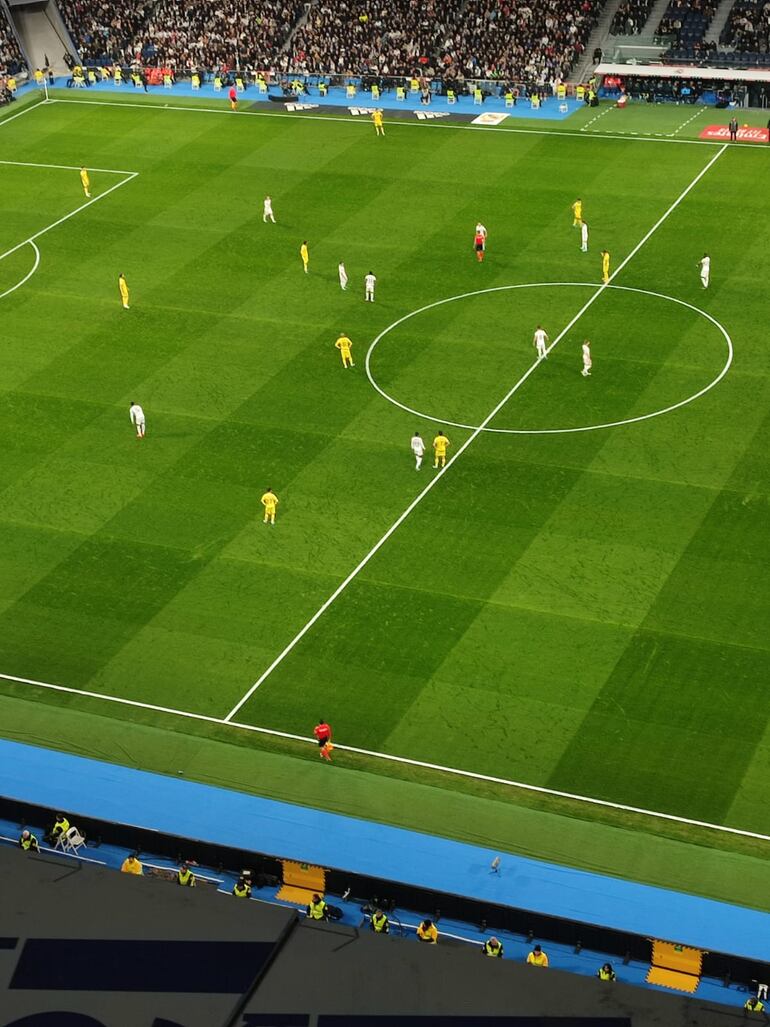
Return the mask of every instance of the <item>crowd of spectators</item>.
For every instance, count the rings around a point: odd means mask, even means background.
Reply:
[[[9,22],[4,8],[0,5],[0,91],[2,91],[5,80],[8,76],[17,75],[26,66],[14,32]]]
[[[770,53],[770,0],[738,0],[731,11],[721,37],[721,43],[731,46],[740,53]]]
[[[653,0],[625,0],[619,7],[613,18],[610,29],[611,35],[629,35],[638,34],[643,31],[653,5]]]
[[[493,79],[544,87],[566,78],[575,61],[581,56],[605,0],[421,0],[321,0],[308,6],[303,0],[147,0],[137,0],[117,5],[108,0],[57,0],[82,58],[87,62],[169,66],[179,72],[241,68],[274,72],[279,75],[344,75],[418,77],[462,90],[467,79]],[[641,5],[646,0],[628,0]]]
[[[716,11],[718,0],[671,0],[656,30],[656,36],[673,36],[677,47],[682,44],[692,46],[696,43],[703,43],[703,37]]]

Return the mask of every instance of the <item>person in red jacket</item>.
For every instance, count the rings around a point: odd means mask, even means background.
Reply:
[[[237,91],[234,85],[229,88],[229,98],[232,111],[237,111],[238,104]]]
[[[320,755],[324,759],[331,762],[332,738],[332,730],[329,724],[322,718],[314,729],[314,736],[318,742]]]
[[[478,261],[483,262],[485,250],[485,236],[477,230],[474,240],[474,247]]]

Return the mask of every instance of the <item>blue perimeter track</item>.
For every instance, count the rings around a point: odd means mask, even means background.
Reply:
[[[17,800],[86,817],[110,821],[430,889],[497,904],[675,942],[712,952],[722,952],[760,961],[770,961],[770,914],[713,900],[504,853],[499,875],[489,871],[497,852],[461,842],[170,777],[0,739],[0,794]]]

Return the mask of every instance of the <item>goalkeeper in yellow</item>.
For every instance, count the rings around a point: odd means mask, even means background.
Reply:
[[[91,198],[89,173],[85,167],[81,167],[80,172],[80,177],[84,192],[86,197],[90,199]]]
[[[578,198],[571,206],[573,214],[573,227],[580,227],[582,224],[582,199]]]
[[[447,449],[450,444],[448,439],[440,429],[433,441],[434,459],[434,468],[444,467],[446,462]]]
[[[123,308],[127,310],[129,309],[129,291],[125,276],[122,272],[118,278],[119,290]]]
[[[279,502],[277,497],[273,492],[271,488],[268,488],[261,498],[261,503],[264,508],[264,523],[275,524],[276,508]]]

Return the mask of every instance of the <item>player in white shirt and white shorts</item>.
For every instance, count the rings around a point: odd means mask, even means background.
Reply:
[[[343,262],[340,262],[338,266],[339,280],[341,289],[345,292],[348,282],[348,278],[345,266]]]
[[[416,460],[416,470],[420,470],[425,450],[424,442],[419,433],[415,432],[415,433],[411,440],[411,448]]]
[[[370,271],[365,277],[365,300],[368,302],[374,302],[374,297],[376,280],[376,276]]]
[[[137,438],[144,438],[145,434],[145,415],[142,407],[137,402],[131,401],[129,412],[131,423],[135,425]]]
[[[590,341],[585,338],[582,348],[582,354],[583,364],[582,375],[586,377],[591,375],[592,361],[590,346]]]
[[[263,222],[267,222],[269,220],[274,224],[276,223],[272,208],[272,201],[270,196],[266,196],[263,205]]]
[[[704,289],[708,288],[710,277],[710,256],[705,252],[699,263],[700,271],[700,278]]]
[[[538,360],[547,359],[547,353],[548,335],[540,325],[538,325],[533,336],[533,343],[536,349]]]

